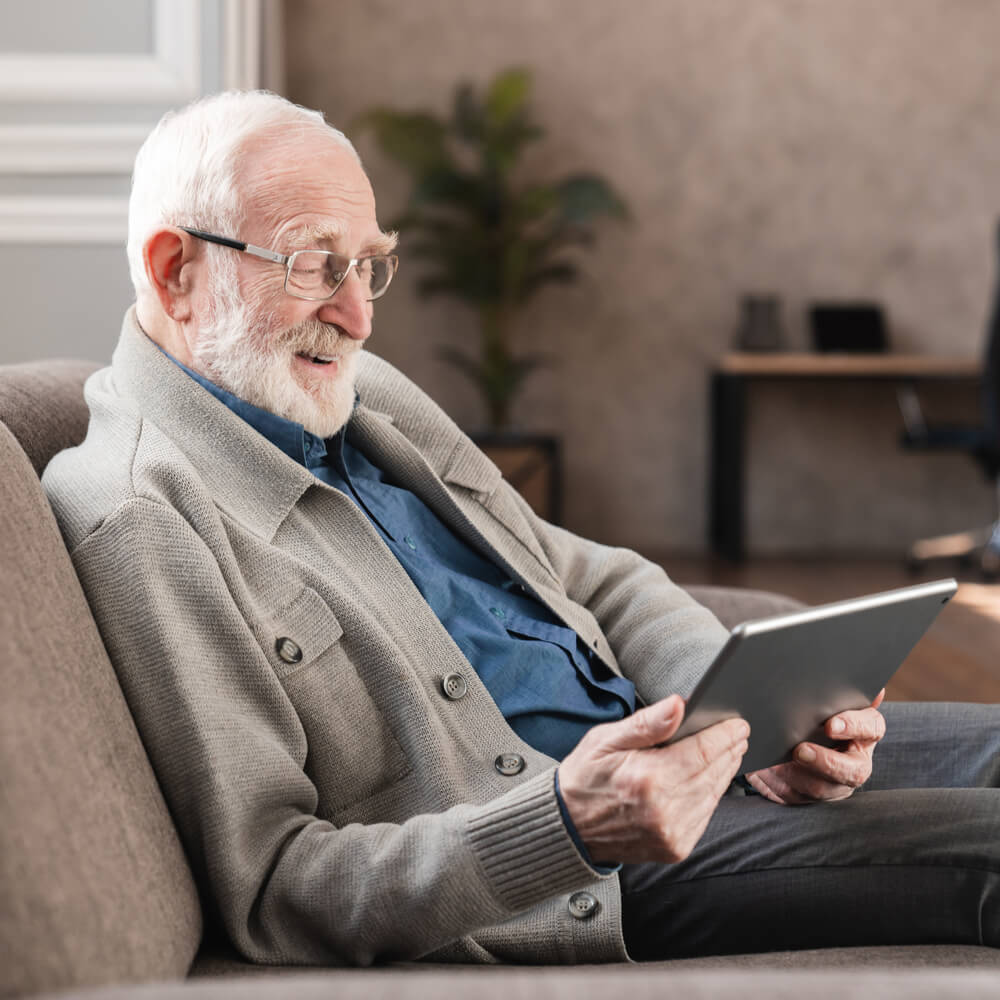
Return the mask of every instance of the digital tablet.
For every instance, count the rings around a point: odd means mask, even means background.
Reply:
[[[740,768],[743,774],[789,760],[793,748],[803,740],[830,747],[837,744],[822,731],[825,721],[837,712],[867,707],[892,676],[958,587],[951,578],[787,613],[738,625],[687,701],[686,715],[672,742],[727,718],[742,717],[750,723],[749,749]]]

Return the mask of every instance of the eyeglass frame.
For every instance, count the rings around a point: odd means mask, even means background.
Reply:
[[[394,254],[372,254],[358,258],[351,258],[315,248],[296,251],[288,255],[230,238],[185,226],[177,226],[183,231],[201,240],[234,249],[285,267],[284,289],[287,294],[298,299],[308,301],[329,301],[343,285],[351,271],[366,260],[385,259],[391,261],[392,269],[389,280],[379,294],[365,301],[374,301],[383,295],[389,286],[398,267],[398,256]],[[329,294],[321,297],[304,295],[290,290],[288,286],[292,261],[301,253],[323,253],[347,262],[342,277]]]

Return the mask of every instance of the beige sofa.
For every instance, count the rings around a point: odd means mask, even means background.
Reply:
[[[54,993],[109,996],[278,996],[395,997],[475,994],[480,998],[608,996],[628,992],[630,996],[837,996],[898,994],[910,996],[1000,996],[1000,951],[943,945],[902,948],[844,949],[584,968],[398,966],[381,969],[298,970],[253,967],[242,962],[223,943],[205,937],[198,889],[37,478],[53,453],[83,438],[87,420],[81,385],[94,366],[83,362],[44,362],[0,368],[0,637],[2,680],[0,722],[0,996]],[[729,622],[779,608],[785,600],[771,595],[703,590],[699,594]]]

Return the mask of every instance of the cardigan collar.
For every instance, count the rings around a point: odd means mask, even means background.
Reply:
[[[193,464],[218,506],[262,539],[270,541],[299,499],[310,488],[329,489],[307,469],[277,447],[190,376],[150,339],[139,325],[133,305],[126,314],[120,339],[112,358],[112,377],[116,393],[131,400],[143,417],[166,434]],[[358,404],[351,419],[352,435],[362,448],[373,431],[382,449],[387,444],[381,430],[392,418]]]

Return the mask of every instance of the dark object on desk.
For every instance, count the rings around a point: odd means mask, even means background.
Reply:
[[[818,303],[811,306],[808,314],[814,349],[822,353],[833,352],[856,353],[878,353],[888,351],[888,338],[884,310],[880,305],[873,303],[830,304]]]
[[[750,352],[782,350],[786,345],[780,315],[780,299],[775,295],[747,295],[743,296],[740,322],[736,332],[735,343],[737,350]]]
[[[991,578],[1000,576],[1000,223],[997,232],[998,269],[993,302],[985,337],[985,353],[981,390],[983,421],[978,425],[953,425],[926,423],[914,385],[910,384],[900,388],[898,395],[904,426],[902,445],[907,449],[962,451],[968,453],[981,467],[984,474],[994,486],[997,496],[996,519],[991,525],[970,531],[918,540],[911,545],[907,559],[909,566],[915,571],[931,559],[950,558],[968,561],[977,557],[984,576]]]

